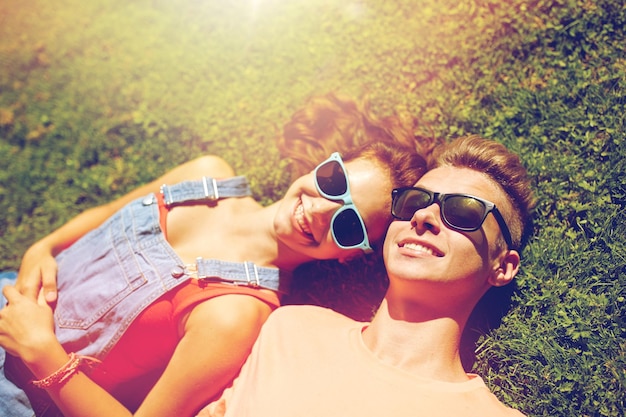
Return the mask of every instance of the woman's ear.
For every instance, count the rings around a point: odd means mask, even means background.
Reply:
[[[494,264],[493,272],[490,277],[489,282],[492,286],[499,287],[509,284],[515,277],[519,270],[520,260],[520,256],[518,252],[514,250],[505,250],[499,256]]]

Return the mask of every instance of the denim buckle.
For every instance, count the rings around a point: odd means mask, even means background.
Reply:
[[[202,179],[205,197],[210,200],[215,201],[219,200],[219,194],[218,189],[217,182],[215,178],[210,178],[213,192],[212,195],[209,191],[209,189],[207,179],[209,179],[205,176],[203,176]]]
[[[249,268],[248,263],[247,261],[243,263],[245,270],[246,276],[248,283],[249,286],[254,287],[260,287],[260,280],[257,267],[256,264],[252,263],[253,270],[254,274],[254,281],[251,280],[251,279]]]

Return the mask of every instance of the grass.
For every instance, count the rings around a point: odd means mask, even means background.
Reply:
[[[0,251],[0,269],[17,269],[21,255],[29,245],[86,208],[111,200],[179,163],[204,153],[218,154],[251,179],[255,196],[266,203],[281,197],[289,180],[273,142],[282,124],[308,96],[333,91],[358,97],[368,94],[378,112],[406,111],[418,116],[423,128],[447,139],[472,132],[501,141],[520,154],[533,177],[538,196],[537,229],[526,250],[512,308],[499,328],[478,335],[475,367],[502,401],[532,416],[620,416],[626,408],[626,245],[626,147],[624,133],[626,90],[625,8],[619,0],[489,0],[460,2],[449,0],[334,1],[330,0],[149,1],[5,0],[0,5]],[[357,284],[347,271],[331,267],[325,280],[304,269],[301,299],[329,306],[357,317],[368,314],[384,287],[383,280],[367,286]],[[326,285],[336,275],[346,278],[340,285]],[[379,277],[382,271],[368,266],[361,270]]]

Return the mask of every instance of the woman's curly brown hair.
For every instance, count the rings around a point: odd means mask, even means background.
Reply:
[[[336,151],[345,155],[351,150],[373,142],[379,142],[411,148],[426,160],[435,144],[435,139],[417,135],[413,132],[417,124],[414,119],[407,120],[397,115],[392,115],[380,118],[373,114],[368,101],[357,102],[349,98],[341,97],[334,93],[329,93],[325,95],[312,97],[304,107],[294,113],[290,121],[284,125],[283,134],[278,140],[278,148],[282,157],[291,160],[291,175],[292,181],[309,172],[332,153]]]

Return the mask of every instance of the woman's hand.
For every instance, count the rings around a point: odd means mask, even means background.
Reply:
[[[56,341],[52,309],[44,299],[42,293],[36,300],[21,294],[16,287],[8,285],[3,288],[3,293],[9,303],[0,311],[0,345],[8,352],[23,359],[27,363],[37,359],[37,357],[46,353],[41,351],[42,347],[49,346],[51,341]]]
[[[52,252],[52,248],[45,244],[44,241],[39,241],[29,248],[24,255],[22,261],[16,283],[16,287],[20,293],[34,300],[38,298],[39,294],[43,293],[44,298],[50,305],[57,301],[57,264]]]

